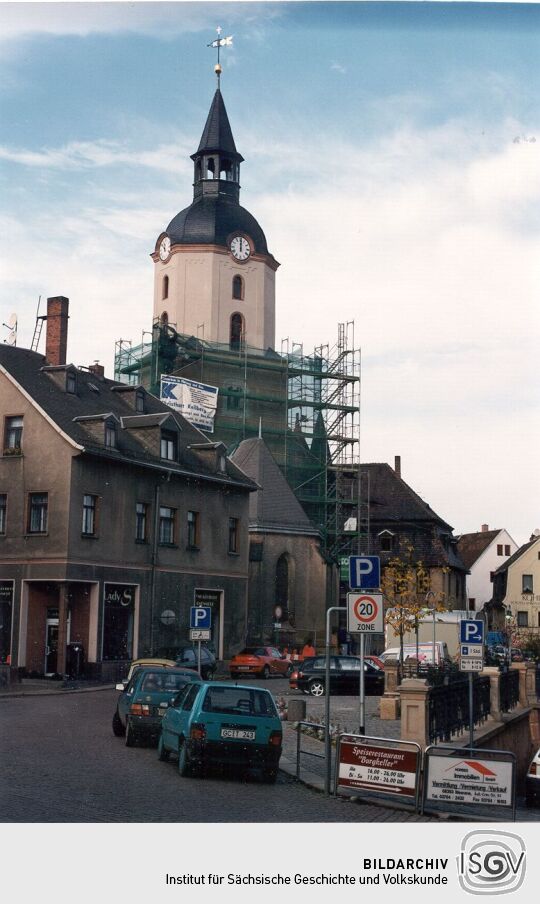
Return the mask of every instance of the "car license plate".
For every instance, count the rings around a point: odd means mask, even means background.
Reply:
[[[254,740],[256,735],[255,730],[243,729],[233,729],[221,728],[221,737],[225,739],[231,739]]]
[[[251,667],[249,666],[239,666],[237,670],[240,671],[249,671]]]

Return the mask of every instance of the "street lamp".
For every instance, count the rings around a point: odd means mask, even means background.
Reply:
[[[434,598],[434,601],[432,609],[433,623],[432,660],[433,666],[435,666],[436,635],[436,605],[435,601],[436,595],[434,591],[428,590],[425,596],[425,600],[426,608],[430,609],[429,608],[428,601],[430,596]]]

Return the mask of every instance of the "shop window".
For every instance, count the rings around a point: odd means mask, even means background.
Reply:
[[[133,639],[134,615],[135,587],[127,585],[104,584],[103,642],[102,657],[104,661],[129,660],[133,659]]]
[[[46,533],[48,524],[48,493],[33,493],[29,495],[28,518],[28,533]]]
[[[11,647],[12,621],[13,599],[13,581],[0,581],[0,663],[10,663]]]

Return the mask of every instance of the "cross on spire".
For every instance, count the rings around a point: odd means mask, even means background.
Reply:
[[[218,49],[217,50],[217,63],[214,68],[217,77],[218,89],[220,86],[220,78],[222,70],[220,63],[220,48],[226,46],[232,46],[232,41],[233,37],[232,35],[221,38],[222,27],[218,26],[216,30],[218,38],[206,46]]]

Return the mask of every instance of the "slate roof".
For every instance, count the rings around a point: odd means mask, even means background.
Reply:
[[[90,372],[77,369],[77,391],[74,395],[63,390],[51,376],[41,369],[47,364],[44,355],[25,349],[0,344],[0,364],[63,432],[89,454],[126,463],[158,468],[219,483],[254,490],[256,485],[228,459],[226,473],[217,473],[193,451],[189,449],[190,445],[206,443],[207,436],[150,393],[145,393],[146,413],[153,416],[147,420],[155,426],[170,415],[178,425],[178,462],[166,461],[149,453],[137,438],[127,429],[118,430],[118,449],[110,449],[98,443],[84,427],[84,421],[73,419],[88,418],[96,419],[105,414],[114,414],[121,423],[127,419],[133,427],[143,419],[126,400],[125,393],[114,391],[120,384],[108,379],[101,378]],[[88,384],[93,384],[99,391],[92,390]]]
[[[215,93],[197,151],[194,157],[201,153],[220,151],[241,162],[245,159],[237,152],[230,124],[221,92],[219,87]]]
[[[259,489],[250,496],[249,519],[251,529],[268,530],[281,533],[290,532],[318,536],[318,532],[314,527],[299,503],[268,448],[261,438],[251,438],[241,442],[232,455],[233,462],[246,474],[259,485]]]
[[[500,529],[466,534],[461,535],[458,540],[458,551],[465,565],[469,570],[482,554],[491,544],[500,532]]]
[[[184,209],[173,218],[165,230],[172,244],[215,244],[227,247],[227,238],[235,231],[246,233],[252,239],[256,253],[268,255],[268,249],[265,234],[253,215],[235,201],[224,195],[213,197],[203,196],[195,199],[190,206]]]

